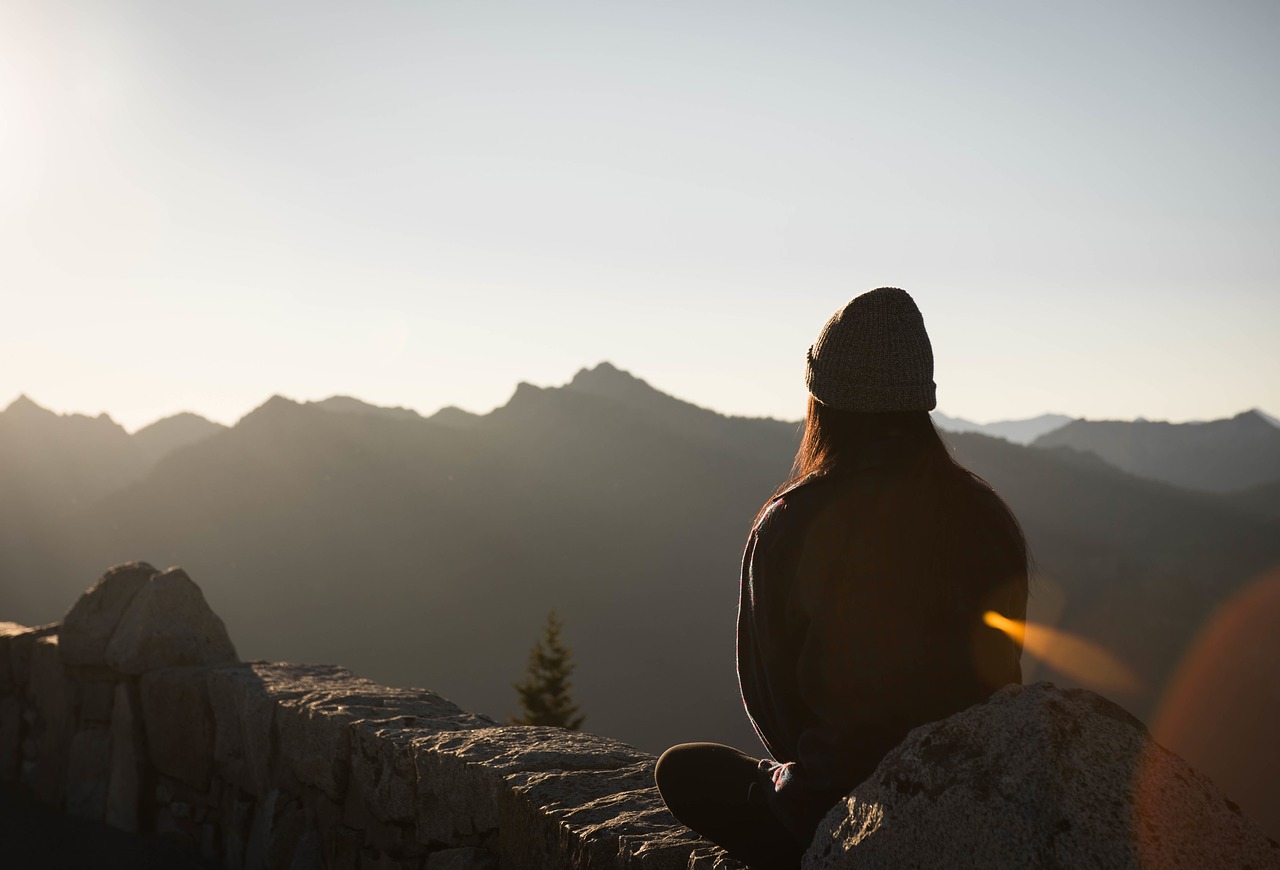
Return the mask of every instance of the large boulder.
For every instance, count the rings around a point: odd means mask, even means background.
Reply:
[[[65,664],[80,666],[98,666],[106,664],[106,649],[123,616],[136,595],[159,572],[146,562],[128,562],[110,568],[96,583],[80,596],[65,617],[59,635],[60,653]]]
[[[172,568],[154,576],[134,594],[118,623],[105,650],[105,659],[108,666],[122,674],[139,674],[165,667],[211,665],[238,661],[238,657],[222,621],[210,608],[200,590],[181,568]]]
[[[883,867],[1076,867],[1141,868],[1280,867],[1280,844],[1268,839],[1212,782],[1153,740],[1142,723],[1113,702],[1089,691],[1039,684],[1005,687],[987,702],[939,722],[917,728],[884,759],[872,776],[836,805],[820,825],[802,866],[807,870]]]

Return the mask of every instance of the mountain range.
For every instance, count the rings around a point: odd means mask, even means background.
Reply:
[[[1190,489],[1214,492],[1239,491],[1280,479],[1280,429],[1258,411],[1250,410],[1225,420],[1178,424],[1141,420],[1129,422],[1076,420],[1037,437],[1033,442],[1036,447],[1066,447],[1094,454],[1116,467],[1136,475],[1162,481]]]
[[[106,417],[58,416],[21,398],[0,415],[0,617],[31,624],[55,620],[107,565],[130,559],[185,566],[227,624],[244,657],[339,663],[388,684],[427,686],[476,711],[502,717],[516,705],[512,688],[549,609],[557,609],[576,658],[575,695],[591,729],[656,751],[682,740],[714,740],[753,749],[756,744],[739,702],[733,659],[739,561],[751,518],[789,469],[800,431],[797,422],[725,416],[664,394],[604,362],[556,388],[520,384],[507,404],[483,416],[446,408],[430,417],[341,397],[306,404],[275,396],[228,428],[182,414],[130,435]],[[1139,459],[1148,434],[1131,435],[1130,468],[1061,437],[1079,428],[1098,447],[1124,426],[1067,423],[1024,444],[975,432],[945,433],[957,457],[996,487],[1024,525],[1036,564],[1030,616],[1107,649],[1137,673],[1137,687],[1113,696],[1144,718],[1154,715],[1169,680],[1209,615],[1280,560],[1280,476],[1261,463],[1253,480],[1220,454],[1271,450],[1258,415],[1244,414],[1220,424],[1186,424],[1202,432],[1163,466]],[[1089,675],[1065,675],[1027,657],[1027,678],[1089,685]],[[1178,460],[1222,473],[1168,481]]]
[[[979,424],[963,418],[951,417],[939,411],[934,411],[931,415],[936,426],[940,429],[951,432],[974,432],[1004,439],[1018,444],[1028,444],[1044,434],[1051,432],[1071,422],[1073,418],[1060,414],[1045,414],[1032,418]]]

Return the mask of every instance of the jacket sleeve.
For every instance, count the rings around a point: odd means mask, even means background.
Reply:
[[[796,635],[795,679],[807,715],[799,733],[796,761],[770,765],[764,772],[769,776],[774,811],[797,836],[806,837],[833,803],[872,770],[896,738],[885,735],[878,695],[894,671],[885,642],[894,617],[877,612],[874,578],[877,566],[869,563],[836,515],[824,511],[812,520],[799,553],[787,609],[787,622]]]

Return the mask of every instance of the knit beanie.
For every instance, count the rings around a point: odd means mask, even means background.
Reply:
[[[929,411],[936,406],[932,348],[919,310],[908,293],[898,288],[882,287],[857,296],[828,320],[814,344],[809,348],[806,381],[810,394],[823,404],[834,408],[858,412]]]

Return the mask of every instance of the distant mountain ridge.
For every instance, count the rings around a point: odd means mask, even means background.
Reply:
[[[1132,474],[1186,488],[1209,492],[1234,492],[1280,480],[1280,430],[1255,409],[1225,420],[1178,424],[1142,420],[1132,421],[1098,421],[1078,420],[1037,438],[1032,445],[1039,448],[1062,447],[1093,453],[1114,466]]]
[[[178,449],[188,446],[227,429],[224,425],[213,422],[193,413],[183,412],[159,420],[134,432],[131,438],[147,456],[151,465]]]
[[[618,644],[648,651],[636,661],[580,673],[583,700],[602,728],[651,745],[677,736],[610,693],[618,681],[672,698],[672,708],[692,707],[707,684],[722,685],[704,720],[709,732],[732,738],[738,714],[731,674],[731,648],[717,643],[731,636],[738,560],[750,517],[787,473],[799,435],[797,422],[725,416],[664,394],[641,379],[603,362],[556,388],[520,384],[506,405],[482,416],[447,408],[430,417],[344,397],[304,404],[275,395],[229,429],[182,418],[168,425],[186,440],[150,470],[79,488],[97,496],[36,515],[3,490],[0,506],[9,516],[0,550],[0,590],[17,618],[43,622],[106,563],[139,556],[197,571],[252,655],[341,661],[390,682],[428,682],[496,714],[547,606],[558,606],[579,653],[604,664]],[[1029,448],[975,433],[948,435],[958,455],[997,487],[1023,520],[1044,572],[1070,590],[1064,621],[1163,672],[1205,609],[1267,561],[1275,531],[1269,491],[1244,501],[1190,493],[1130,476],[1097,459],[1062,448]],[[96,454],[77,447],[40,467],[56,482],[59,468],[90,479],[94,464],[66,464],[92,455],[113,466],[132,439],[108,419],[66,419],[24,403],[0,435],[29,416],[35,425],[94,430],[103,440]],[[494,660],[454,661],[448,650],[478,641],[494,652]],[[0,437],[0,468],[31,467],[11,451],[17,442]],[[1130,631],[1149,612],[1160,616],[1148,631]],[[46,437],[22,442],[47,448],[64,442]],[[672,615],[666,602],[678,599],[689,609]],[[29,487],[58,489],[33,478]],[[672,671],[685,674],[666,689]]]
[[[975,423],[963,418],[952,417],[935,410],[931,415],[938,428],[952,432],[975,432],[1004,439],[1019,444],[1028,444],[1042,435],[1057,429],[1072,421],[1071,417],[1060,414],[1045,414],[1031,418],[1018,420],[1000,421],[984,424]]]
[[[1263,419],[1276,427],[1280,428],[1280,419],[1265,412],[1259,408],[1254,408],[1253,411],[1255,413]]]
[[[400,407],[377,406],[348,396],[334,396],[324,400],[308,403],[327,411],[335,413],[366,414],[374,414],[386,417],[405,419],[420,419],[421,415],[411,409]]]
[[[198,581],[247,658],[338,662],[392,685],[426,685],[473,709],[501,716],[515,705],[512,689],[549,608],[557,608],[578,662],[574,690],[592,728],[654,750],[690,738],[753,746],[734,680],[733,643],[741,552],[753,515],[789,470],[800,432],[796,422],[726,416],[671,397],[612,365],[600,364],[556,388],[520,384],[506,404],[483,416],[447,408],[430,417],[347,399],[302,404],[276,395],[228,428],[182,419],[168,425],[170,452],[144,469],[137,441],[109,419],[53,415],[28,400],[0,414],[0,617],[30,624],[51,621],[107,565],[134,558],[184,566]],[[945,434],[958,458],[994,485],[1023,523],[1039,570],[1032,590],[1031,617],[1096,642],[1135,669],[1142,685],[1122,703],[1147,717],[1205,618],[1267,568],[1280,564],[1280,520],[1274,487],[1222,495],[1197,492],[1138,477],[1070,447],[1024,446],[978,433]],[[1026,678],[1074,682],[1027,657]]]

